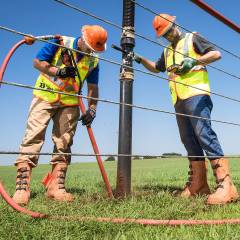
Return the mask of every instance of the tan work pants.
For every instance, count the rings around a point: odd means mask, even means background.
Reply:
[[[26,131],[22,143],[20,147],[20,152],[30,152],[39,153],[41,149],[45,139],[45,135],[47,127],[51,119],[53,120],[52,139],[54,143],[53,153],[70,153],[73,142],[73,137],[76,131],[79,115],[79,107],[77,106],[70,107],[59,104],[60,103],[51,104],[36,97],[34,97],[31,104],[28,118]],[[38,163],[39,155],[28,155],[20,154],[18,158],[15,162],[15,164],[22,162],[28,162],[32,167],[36,167]],[[70,165],[71,156],[57,155],[52,155],[51,164],[55,164],[61,162],[66,162]]]

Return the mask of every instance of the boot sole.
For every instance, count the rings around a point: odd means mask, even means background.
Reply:
[[[74,201],[74,197],[72,200],[64,199],[60,199],[53,197],[55,196],[50,196],[46,194],[45,193],[45,197],[50,200],[54,201],[63,202],[73,202]]]
[[[206,196],[210,194],[211,194],[211,193],[210,189],[201,189],[196,193],[192,194],[190,191],[185,195],[180,195],[186,190],[179,191],[181,190],[176,190],[173,192],[173,196],[177,197],[188,198],[199,196]]]
[[[14,198],[11,199],[17,204],[21,206],[25,206],[28,205],[28,204],[30,200],[29,198],[27,201],[23,202],[19,202],[15,200],[14,199]]]
[[[228,204],[234,202],[236,202],[238,200],[239,196],[234,196],[236,197],[232,197],[232,198],[228,200],[223,202],[224,201],[220,202],[211,202],[213,203],[206,202],[207,205],[221,205]]]
[[[22,203],[20,203],[13,201],[20,206],[27,206],[29,202],[25,203],[20,202]]]

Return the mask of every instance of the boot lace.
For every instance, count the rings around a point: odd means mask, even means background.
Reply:
[[[27,179],[29,176],[29,172],[28,174],[29,170],[28,171],[27,167],[22,167],[24,168],[19,168],[17,171],[17,175],[16,190],[25,190],[26,192],[28,183],[27,180]]]
[[[229,174],[227,174],[222,178],[216,180],[217,187],[216,185],[215,190],[217,190],[219,188],[224,188],[223,183],[226,177],[229,177]],[[218,163],[216,165],[212,167],[214,171],[215,170],[218,168],[222,166]],[[217,176],[216,172],[214,172],[214,176],[217,178]]]
[[[64,189],[65,191],[65,183],[66,169],[64,168],[62,168],[58,171],[61,173],[57,176],[58,180],[58,183],[59,189]]]
[[[186,184],[186,188],[187,187],[191,186],[193,171],[192,170],[192,166],[190,163],[189,167],[190,171],[188,171],[188,176],[189,174],[188,180]]]

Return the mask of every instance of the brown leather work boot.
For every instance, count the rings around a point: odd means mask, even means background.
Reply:
[[[183,191],[178,194],[179,196],[188,198],[192,196],[201,195],[206,195],[210,194],[210,190],[207,181],[207,174],[206,165],[205,161],[190,161],[190,166],[189,164],[190,171],[188,172],[189,176],[188,182],[187,182],[185,187]]]
[[[27,205],[29,201],[30,197],[30,183],[31,167],[27,162],[25,163],[18,163],[17,166],[16,188],[16,192],[14,193],[13,198],[14,202],[20,205]]]
[[[236,188],[232,182],[232,181],[229,175],[229,167],[228,160],[224,158],[220,158],[220,159],[211,160],[211,164],[214,174],[216,178],[216,183],[218,184],[215,192],[210,195],[209,196],[207,200],[207,204],[215,205],[218,204],[225,204],[231,202],[236,201],[239,196],[237,192]]]
[[[63,201],[72,202],[74,199],[73,195],[69,193],[66,192],[65,185],[65,180],[67,169],[67,164],[65,163],[60,163],[52,165],[52,172],[47,175],[43,180],[42,182],[45,186],[47,190],[46,194],[45,194],[47,198],[54,199],[52,200]]]

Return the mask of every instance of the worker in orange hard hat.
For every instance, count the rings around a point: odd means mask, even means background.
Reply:
[[[140,63],[149,70],[156,73],[161,72],[167,72],[169,80],[169,86],[173,103],[176,113],[198,116],[199,118],[188,117],[177,115],[176,116],[181,139],[187,151],[189,157],[190,175],[189,180],[180,195],[185,197],[189,197],[201,194],[209,194],[207,201],[208,204],[223,204],[234,201],[239,197],[236,189],[231,180],[228,161],[225,157],[216,134],[212,129],[211,122],[206,120],[211,118],[211,113],[213,106],[210,96],[210,85],[206,66],[211,63],[221,58],[221,53],[208,41],[197,33],[185,33],[181,32],[175,21],[177,17],[166,14],[158,14],[153,21],[153,27],[157,36],[165,38],[170,44],[166,46],[160,58],[155,62],[149,60],[141,56],[135,54],[134,58],[136,62]],[[209,159],[218,185],[216,191],[211,195],[207,180],[205,161],[205,153]]]
[[[153,21],[153,26],[156,32],[157,37],[160,37],[167,33],[172,27],[176,18],[177,17],[166,14],[160,14],[159,16],[155,16],[154,20]]]
[[[81,30],[81,36],[76,38],[64,36],[58,36],[52,41],[65,47],[63,48],[47,42],[38,53],[34,61],[34,67],[40,71],[35,87],[39,89],[59,91],[68,93],[69,95],[60,94],[47,91],[34,90],[32,103],[29,112],[26,131],[20,148],[20,152],[32,152],[37,154],[28,155],[20,154],[15,163],[17,168],[16,191],[12,199],[17,203],[25,205],[29,202],[30,196],[30,177],[32,169],[37,166],[40,151],[44,142],[46,129],[51,119],[53,122],[52,139],[54,144],[54,154],[51,159],[52,171],[44,178],[43,182],[46,187],[46,197],[60,201],[73,201],[73,196],[65,190],[65,179],[68,166],[71,160],[71,155],[55,155],[59,153],[71,153],[71,148],[78,121],[81,120],[83,125],[90,126],[96,115],[97,99],[88,99],[88,110],[79,118],[78,96],[69,96],[79,93],[83,84],[87,80],[88,92],[88,97],[98,98],[99,60],[95,53],[106,51],[107,31],[99,25],[84,25]],[[25,40],[27,44],[31,44],[35,41],[28,37]],[[80,51],[81,53],[72,52],[70,55],[68,47]],[[72,62],[71,54],[73,57],[76,65]],[[76,66],[80,76],[76,75]]]

